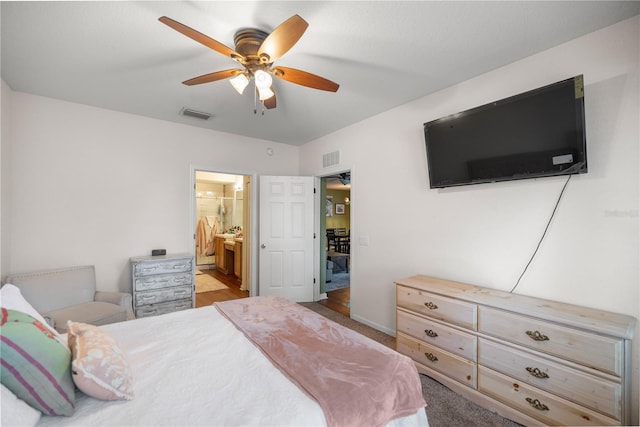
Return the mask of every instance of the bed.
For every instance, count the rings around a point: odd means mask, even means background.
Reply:
[[[378,425],[401,426],[428,426],[417,370],[409,359],[415,378],[395,380],[396,374],[372,376],[369,386],[380,388],[391,386],[396,389],[376,395],[367,391],[366,386],[350,376],[351,366],[363,367],[362,361],[352,360],[345,349],[357,341],[354,353],[392,354],[393,365],[404,365],[404,357],[299,305],[277,297],[255,297],[226,303],[226,311],[219,306],[210,306],[103,326],[99,329],[115,340],[127,359],[132,372],[134,397],[130,400],[100,400],[76,390],[73,416],[40,416],[37,426],[141,425],[194,426],[198,425],[259,426],[373,425],[367,417],[370,410],[361,406],[368,394],[374,399],[389,399],[369,403],[385,409],[376,418]],[[337,337],[340,345],[332,347],[324,342],[326,354],[340,355],[340,365],[328,372],[319,358],[323,351],[314,351],[312,356],[299,354],[285,359],[298,360],[298,369],[309,363],[302,379],[295,379],[295,371],[286,366],[288,361],[274,360],[273,348],[288,356],[291,343],[272,332],[284,330],[283,325],[299,328],[305,324],[318,325],[320,321],[330,339]],[[286,312],[291,304],[296,317],[276,321],[274,330],[261,330],[253,335],[243,328],[242,322],[263,325],[265,318],[282,316],[275,311]],[[271,309],[272,313],[247,311],[248,302],[257,302],[261,309]],[[318,395],[316,388],[328,387],[335,392],[328,397]],[[340,400],[346,405],[337,413],[325,405],[340,406]],[[288,337],[304,336],[298,329]],[[351,414],[343,412],[349,407],[353,407]],[[364,345],[368,352],[361,352]]]

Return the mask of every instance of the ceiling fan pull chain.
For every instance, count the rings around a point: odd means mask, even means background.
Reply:
[[[257,88],[255,85],[255,79],[253,79],[254,83],[254,109],[253,111],[255,116],[257,113]]]

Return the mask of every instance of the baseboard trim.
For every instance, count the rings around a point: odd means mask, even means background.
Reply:
[[[354,320],[371,327],[388,335],[395,337],[396,335],[396,331],[385,327],[374,322],[372,322],[367,319],[352,313],[350,317]]]

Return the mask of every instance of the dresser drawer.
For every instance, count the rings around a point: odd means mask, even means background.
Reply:
[[[192,259],[186,258],[182,259],[174,259],[158,260],[134,263],[133,273],[135,277],[141,277],[161,274],[178,273],[187,272],[192,270]]]
[[[620,425],[620,422],[616,420],[524,383],[485,367],[478,366],[478,387],[480,391],[497,399],[539,420],[548,425],[581,426]]]
[[[150,276],[136,277],[134,280],[134,289],[137,291],[141,291],[157,289],[175,286],[188,285],[192,284],[193,277],[191,273],[187,272],[188,273],[169,274],[154,276]]]
[[[440,323],[399,310],[397,312],[397,330],[418,339],[437,346],[470,360],[476,361],[477,337],[472,335],[444,325]]]
[[[134,302],[135,306],[139,306],[147,304],[152,304],[183,299],[192,297],[193,289],[192,285],[160,289],[141,292],[137,292],[135,295]]]
[[[622,416],[622,390],[620,382],[611,379],[601,378],[539,356],[537,354],[515,349],[480,337],[478,353],[478,363],[516,379],[550,392],[620,420]]]
[[[622,365],[624,344],[623,340],[598,335],[513,313],[482,306],[479,309],[479,328],[480,332],[551,354],[618,376],[622,374]]]
[[[477,307],[476,305],[445,297],[428,292],[398,285],[397,288],[397,306],[440,320],[473,330],[477,330]]]
[[[146,317],[170,313],[175,311],[179,311],[188,309],[192,308],[192,300],[188,299],[184,300],[173,301],[155,304],[146,305],[135,308],[135,314],[137,318]]]
[[[429,368],[439,371],[456,380],[475,389],[477,385],[476,378],[476,364],[473,362],[450,353],[437,347],[425,343],[403,334],[399,333],[396,338],[396,345],[397,351],[410,357],[415,361]]]

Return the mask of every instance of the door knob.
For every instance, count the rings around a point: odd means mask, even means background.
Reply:
[[[265,244],[261,244],[261,248],[263,249],[267,247],[266,246]]]

